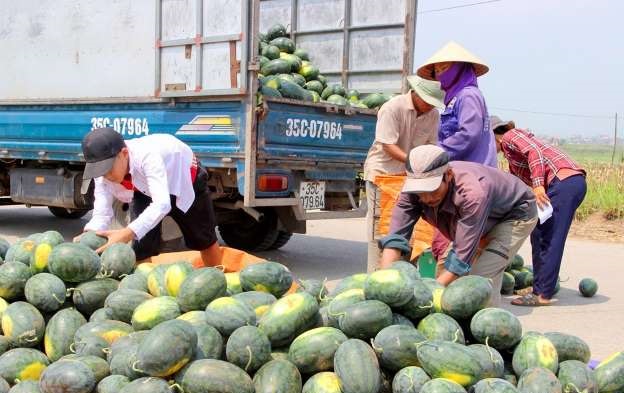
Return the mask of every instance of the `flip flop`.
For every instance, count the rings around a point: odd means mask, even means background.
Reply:
[[[533,292],[533,286],[514,291],[514,293],[515,295],[524,296],[528,294],[532,294]]]
[[[539,296],[531,293],[515,299],[511,301],[512,305],[529,307],[533,307],[550,306],[552,303],[544,303],[539,301]]]

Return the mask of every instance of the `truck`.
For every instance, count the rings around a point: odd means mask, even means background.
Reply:
[[[261,33],[277,23],[287,26],[290,39],[306,51],[328,80],[364,93],[396,93],[406,90],[405,77],[413,68],[413,56],[416,2],[411,0],[140,0],[99,1],[95,0],[0,0],[0,53],[4,54],[0,66],[0,203],[48,207],[53,215],[68,219],[84,217],[93,206],[93,185],[87,194],[80,193],[84,163],[80,142],[85,134],[94,128],[111,127],[128,139],[156,133],[170,133],[188,144],[209,174],[219,233],[226,244],[239,249],[258,251],[283,247],[294,233],[305,233],[307,220],[364,217],[366,210],[361,193],[363,186],[359,173],[375,135],[376,110],[259,96],[259,50]]]

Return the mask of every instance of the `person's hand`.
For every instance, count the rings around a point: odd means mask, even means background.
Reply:
[[[126,227],[126,228],[116,230],[98,231],[97,234],[99,236],[106,237],[108,240],[106,244],[96,250],[96,253],[100,254],[107,248],[113,244],[118,243],[127,243],[134,239],[135,235],[131,229]]]
[[[441,272],[437,279],[437,282],[446,287],[447,286],[458,278],[458,276],[450,271],[444,270],[445,271]]]
[[[535,195],[538,206],[542,209],[550,203],[550,199],[549,199],[545,189],[543,186],[539,186],[532,189]]]

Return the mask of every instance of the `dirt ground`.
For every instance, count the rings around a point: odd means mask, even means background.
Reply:
[[[570,231],[570,237],[585,239],[603,242],[624,243],[624,219],[614,220],[606,220],[599,212],[582,221],[576,221],[574,222]]]

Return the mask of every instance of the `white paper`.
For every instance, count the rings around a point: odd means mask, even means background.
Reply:
[[[549,202],[543,209],[539,207],[538,208],[538,216],[540,224],[542,224],[552,217],[553,210],[552,206]]]

